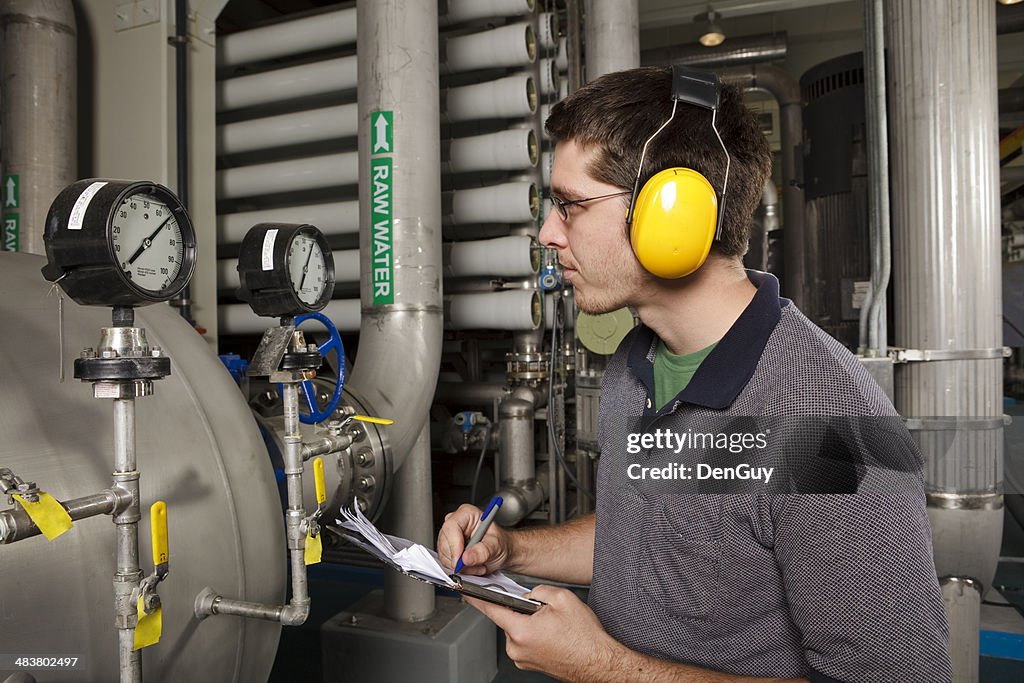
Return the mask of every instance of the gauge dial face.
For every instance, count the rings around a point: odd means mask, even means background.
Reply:
[[[173,213],[164,202],[143,192],[126,197],[115,209],[111,224],[111,245],[119,266],[129,280],[140,289],[155,293],[167,289],[178,275],[182,267],[184,247],[181,228]]]
[[[301,302],[310,306],[314,306],[322,296],[327,283],[327,270],[322,250],[314,237],[300,233],[295,236],[290,244],[287,257],[289,278],[293,289]]]

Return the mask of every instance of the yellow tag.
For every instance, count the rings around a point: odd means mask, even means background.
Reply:
[[[49,540],[53,540],[70,529],[72,525],[72,519],[66,510],[49,494],[40,492],[39,501],[34,503],[25,501],[20,494],[13,494],[14,498],[18,501],[39,529]]]
[[[162,625],[162,606],[158,606],[152,613],[146,615],[143,604],[143,598],[141,595],[137,604],[138,623],[135,629],[134,636],[134,645],[133,650],[137,650],[158,643],[161,637]]]
[[[169,560],[169,553],[167,523],[167,510],[166,503],[162,501],[156,501],[151,507],[151,534],[153,561],[155,566],[167,563]]]
[[[314,479],[315,483],[316,499],[318,504],[322,504],[326,501],[326,497],[324,477],[324,467],[322,459],[318,457],[313,462]]]
[[[316,564],[321,562],[322,552],[322,545],[320,536],[312,536],[311,531],[307,531],[304,559],[306,565]]]
[[[375,417],[362,415],[353,415],[353,419],[358,421],[384,425],[389,425],[394,424],[394,420],[386,418]]]

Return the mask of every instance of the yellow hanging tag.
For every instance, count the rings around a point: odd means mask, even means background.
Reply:
[[[167,509],[165,501],[157,501],[151,505],[151,538],[154,567],[159,569],[163,565],[167,565],[169,561],[168,528],[167,523]]]
[[[58,501],[49,494],[40,492],[38,502],[29,502],[25,500],[18,494],[12,494],[39,529],[49,540],[53,540],[70,529],[72,525],[72,520],[69,514]]]
[[[143,604],[143,597],[140,595],[137,605],[138,623],[135,629],[134,636],[134,645],[133,650],[137,650],[158,643],[161,637],[162,625],[162,606],[156,607],[152,613],[146,615]]]
[[[322,555],[322,545],[320,535],[313,536],[311,530],[307,532],[304,557],[305,564],[310,565],[320,563]]]
[[[394,424],[394,420],[387,418],[376,417],[361,415],[353,415],[352,418],[358,421],[376,424],[387,425]]]

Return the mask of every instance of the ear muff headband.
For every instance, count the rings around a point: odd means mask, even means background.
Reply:
[[[731,159],[718,131],[716,121],[720,95],[720,82],[716,74],[680,66],[673,66],[672,83],[673,108],[670,116],[644,143],[626,221],[630,229],[631,245],[642,266],[656,276],[671,279],[683,277],[697,270],[706,259],[713,241],[720,239]],[[727,166],[720,199],[710,182],[696,170],[679,167],[666,169],[654,175],[640,189],[640,182],[648,145],[673,121],[679,100],[712,111],[712,128],[726,157]]]

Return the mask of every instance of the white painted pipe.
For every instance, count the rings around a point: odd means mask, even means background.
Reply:
[[[494,118],[523,118],[535,113],[537,105],[537,94],[535,82],[529,73],[521,73],[492,81],[449,89],[444,92],[442,109],[448,122],[458,122]]]
[[[534,240],[530,237],[523,234],[493,239],[464,242],[456,242],[446,245],[447,256],[444,274],[457,277],[528,277],[536,274],[539,270],[539,250],[534,247]]]
[[[558,51],[556,57],[556,62],[560,71],[568,71],[568,54],[567,37],[560,37],[558,40]]]
[[[543,152],[540,163],[542,175],[542,183],[545,188],[549,188],[551,184],[551,174],[553,162],[553,154],[550,152]]]
[[[480,69],[525,66],[535,61],[537,50],[536,36],[532,25],[528,23],[517,23],[493,29],[451,38],[443,38],[445,60],[441,67],[445,73],[458,73]]]
[[[448,0],[440,6],[439,22],[441,26],[453,25],[462,22],[488,18],[520,16],[532,13],[535,7],[535,0]]]
[[[559,93],[561,82],[560,74],[555,59],[547,58],[540,60],[539,69],[541,91],[544,96],[556,95]]]
[[[217,196],[221,199],[228,199],[291,191],[338,186],[353,185],[358,182],[358,152],[348,152],[230,168],[217,172]]]
[[[532,182],[521,181],[492,186],[452,191],[451,196],[453,221],[459,224],[490,223],[519,223],[532,221],[537,218],[539,199],[536,187]]]
[[[332,254],[335,268],[335,283],[351,283],[358,282],[359,276],[359,253],[357,249],[353,250],[334,251]],[[218,290],[233,290],[239,287],[239,276],[237,270],[238,258],[225,258],[217,260]]]
[[[496,170],[526,170],[536,166],[539,154],[537,138],[533,128],[523,128],[464,138],[453,139],[450,144],[447,165],[448,170],[453,173],[460,173]]]
[[[459,295],[445,297],[448,304],[448,317],[445,327],[456,330],[481,329],[522,330],[535,330],[541,325],[542,305],[540,293],[536,290],[510,290],[506,291]]]
[[[244,236],[254,224],[266,222],[308,223],[315,226],[326,235],[350,234],[358,232],[358,201],[346,201],[277,208],[218,215],[218,244],[233,244],[240,243]]]
[[[230,154],[356,136],[358,131],[358,115],[356,103],[327,107],[236,122],[219,126],[217,130],[217,154]]]
[[[320,94],[355,89],[357,84],[357,58],[353,55],[222,80],[217,83],[217,112]]]
[[[356,11],[354,7],[286,21],[267,26],[231,34],[218,38],[217,43],[218,62],[222,66],[234,66],[294,55],[330,47],[355,44],[357,35]]]
[[[559,49],[559,25],[557,14],[552,12],[546,12],[538,15],[538,44],[542,51],[542,53]]]
[[[218,305],[218,322],[220,334],[260,334],[270,327],[279,325],[275,318],[257,316],[246,303],[238,303]],[[338,299],[330,302],[322,311],[335,325],[342,332],[355,332],[359,330],[360,322],[360,303],[358,299]]]

